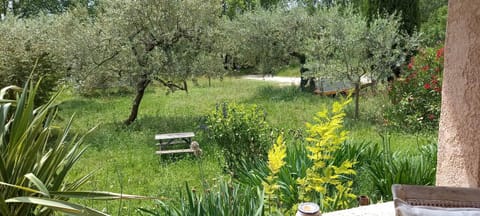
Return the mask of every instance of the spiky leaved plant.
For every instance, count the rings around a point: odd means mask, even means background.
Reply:
[[[110,199],[121,198],[141,198],[141,197],[101,192],[75,192],[88,178],[91,174],[85,176],[72,182],[65,182],[67,174],[85,151],[85,147],[82,146],[83,136],[71,135],[70,131],[73,119],[69,120],[57,139],[51,133],[59,128],[55,124],[56,111],[55,99],[58,93],[53,96],[47,103],[35,107],[34,100],[39,84],[34,85],[28,80],[23,89],[15,86],[4,87],[0,92],[0,215],[6,216],[23,215],[52,215],[54,210],[62,211],[71,215],[107,215],[101,212],[76,204],[67,201],[70,197],[83,198]],[[12,99],[6,97],[8,91],[14,91],[16,96]]]

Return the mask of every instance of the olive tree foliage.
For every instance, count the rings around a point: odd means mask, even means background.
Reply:
[[[130,49],[126,42],[121,29],[114,26],[117,18],[110,12],[105,12],[97,14],[94,19],[89,17],[87,8],[75,8],[55,18],[59,27],[57,28],[58,46],[57,51],[58,55],[64,56],[65,74],[65,80],[72,85],[75,92],[85,96],[91,96],[97,94],[103,94],[107,92],[115,92],[123,89],[130,90],[134,82],[131,73],[134,61],[129,59],[130,53]]]
[[[287,6],[289,2],[288,0],[222,0],[222,6],[223,14],[228,16],[228,17],[232,19],[239,15],[243,14],[243,13],[260,9],[271,9],[277,7],[282,7],[282,8]]]
[[[59,79],[63,77],[64,66],[62,57],[57,55],[58,41],[55,37],[55,31],[53,31],[57,26],[53,18],[46,16],[41,16],[36,19],[17,19],[11,18],[0,21],[0,88],[12,85],[23,86],[28,77],[32,72],[32,79],[37,80],[43,77],[43,82],[41,82],[39,91],[37,93],[36,102],[47,101],[51,92],[56,88],[59,83]]]
[[[318,25],[313,25],[318,21],[318,17],[309,15],[305,8],[299,7],[288,9],[279,8],[270,10],[257,10],[245,13],[232,20],[226,20],[222,25],[225,36],[227,53],[231,56],[229,63],[235,63],[244,66],[254,67],[259,73],[266,74],[272,74],[279,69],[287,65],[293,60],[298,60],[300,64],[305,64],[305,46],[306,38],[311,37],[314,30]]]
[[[179,1],[175,0],[157,1],[153,0],[139,1],[127,0],[119,1],[105,1],[95,5],[96,12],[94,16],[88,7],[73,8],[61,14],[40,15],[32,19],[20,19],[7,17],[0,24],[1,35],[0,52],[0,75],[2,81],[22,85],[14,80],[22,81],[35,68],[35,75],[43,75],[52,82],[41,82],[46,86],[41,88],[47,92],[55,87],[59,78],[72,83],[75,90],[86,95],[114,89],[134,89],[136,94],[132,107],[131,116],[124,122],[130,125],[136,118],[145,90],[150,83],[157,81],[166,86],[169,91],[188,90],[186,80],[201,76],[220,76],[224,73],[222,53],[223,49],[219,40],[219,23],[222,14],[220,2],[213,0],[205,1],[200,4],[194,0]]]
[[[106,88],[124,86],[132,86],[135,90],[135,96],[132,106],[131,113],[125,123],[130,125],[136,118],[145,90],[153,81],[157,81],[166,86],[169,91],[182,90],[188,90],[186,80],[205,75],[219,74],[223,73],[221,50],[217,43],[218,25],[221,15],[221,4],[215,0],[205,1],[200,4],[194,0],[179,1],[175,0],[155,1],[157,0],[135,1],[125,0],[123,1],[104,1],[100,7],[102,12],[98,13],[95,18],[82,20],[69,18],[65,18],[66,31],[71,33],[64,36],[75,38],[75,40],[66,40],[65,51],[72,61],[68,68],[70,77],[81,89],[87,85],[91,88]]]
[[[205,68],[198,65],[208,65],[212,68],[219,68],[218,64],[222,63],[220,55],[215,46],[215,29],[221,14],[220,7],[217,1],[205,1],[200,4],[194,0],[179,1],[173,0],[160,1],[150,0],[133,4],[126,10],[124,26],[129,45],[131,50],[130,55],[136,61],[134,75],[136,86],[136,95],[132,107],[131,113],[125,123],[130,125],[136,118],[138,109],[146,87],[154,80],[158,81],[173,91],[177,89],[187,90],[186,80],[203,74]]]
[[[383,80],[392,74],[392,68],[396,66],[400,66],[408,55],[418,46],[418,35],[410,36],[402,34],[399,30],[401,24],[396,16],[380,17],[371,20],[369,24],[365,18],[350,8],[340,10],[337,8],[331,8],[318,11],[329,18],[324,19],[323,28],[315,34],[319,37],[309,40],[308,65],[312,76],[320,77],[338,81],[348,81],[353,84],[355,97],[355,117],[358,118],[359,114],[359,102],[362,76],[376,81]]]

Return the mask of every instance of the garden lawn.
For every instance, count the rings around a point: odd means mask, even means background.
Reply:
[[[138,119],[130,126],[124,126],[122,122],[128,116],[133,95],[119,95],[97,98],[85,98],[74,96],[67,91],[62,97],[60,107],[60,117],[65,120],[75,113],[74,130],[79,133],[84,133],[93,127],[97,127],[87,138],[85,142],[90,147],[70,174],[70,180],[95,170],[94,177],[83,186],[82,190],[96,190],[127,193],[155,197],[167,202],[175,200],[187,182],[191,187],[201,189],[203,180],[208,185],[214,184],[215,179],[223,175],[223,160],[221,152],[214,144],[208,142],[200,129],[200,120],[209,112],[215,109],[216,103],[229,102],[257,104],[265,108],[268,122],[276,128],[303,130],[306,122],[312,122],[313,115],[327,105],[333,102],[336,98],[324,97],[301,92],[295,87],[283,87],[270,83],[232,78],[227,78],[222,81],[214,80],[209,88],[207,80],[200,80],[198,86],[189,83],[190,88],[188,93],[181,91],[166,95],[166,89],[159,86],[149,86],[141,105]],[[352,120],[353,106],[347,109],[346,129],[350,131],[350,138],[357,142],[368,141],[380,143],[381,139],[379,134],[386,134],[381,119],[381,109],[388,102],[380,91],[367,93],[361,100],[361,116],[359,121]],[[197,159],[193,155],[159,156],[154,154],[156,149],[154,135],[160,133],[184,132],[193,130],[198,135],[194,138],[199,142],[204,154],[202,159]],[[156,202],[148,201],[77,201],[112,214],[136,215],[135,210],[139,207],[152,207]],[[436,138],[435,132],[417,135],[390,132],[392,149],[409,149],[430,142]]]

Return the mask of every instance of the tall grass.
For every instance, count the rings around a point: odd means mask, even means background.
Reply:
[[[321,109],[331,104],[335,98],[317,96],[299,91],[294,87],[281,87],[275,84],[231,78],[227,78],[222,81],[215,80],[209,88],[207,80],[199,80],[198,87],[192,84],[188,94],[184,92],[177,92],[167,96],[165,89],[159,86],[149,88],[141,105],[138,120],[128,127],[124,127],[121,123],[128,115],[133,95],[114,96],[99,98],[84,98],[65,93],[62,97],[62,103],[59,107],[61,117],[66,119],[75,112],[77,119],[72,128],[79,128],[77,132],[83,132],[96,125],[97,129],[85,139],[86,143],[92,146],[74,168],[69,178],[74,179],[85,174],[90,170],[97,170],[93,179],[84,185],[84,189],[102,189],[163,198],[167,204],[176,198],[187,182],[192,188],[202,188],[202,177],[210,184],[214,184],[212,179],[224,175],[222,167],[224,158],[214,143],[209,143],[204,134],[199,130],[200,120],[220,102],[224,101],[238,103],[257,104],[265,108],[267,120],[272,127],[281,128],[301,136],[306,122],[312,122],[312,116]],[[196,131],[196,138],[204,152],[202,161],[203,169],[199,169],[199,160],[190,155],[166,156],[160,157],[154,154],[156,149],[154,135],[158,133],[180,132],[183,131]],[[359,121],[353,121],[347,111],[346,129],[351,131],[350,136],[355,142],[370,141],[375,142],[381,140],[378,135],[383,129],[382,125],[372,119],[378,118],[382,97],[373,94],[366,97],[361,101],[364,112]],[[135,207],[156,207],[152,202],[130,201],[116,204],[99,202],[89,202],[85,204],[102,209],[113,210],[114,214],[135,215]],[[416,147],[416,140],[435,134],[417,135],[405,134],[392,132],[392,149],[407,149]]]

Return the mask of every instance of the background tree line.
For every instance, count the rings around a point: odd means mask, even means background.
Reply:
[[[446,1],[437,1],[433,4],[427,4],[422,0],[415,1],[411,4],[399,4],[403,1],[346,0],[310,1],[251,0],[197,1],[193,0],[179,1],[172,0],[158,1],[153,0],[135,1],[95,1],[89,0],[67,1],[7,1],[2,1],[1,21],[0,68],[1,85],[20,84],[31,71],[47,80],[41,88],[45,97],[60,84],[70,84],[79,94],[90,95],[126,91],[135,93],[130,116],[124,121],[128,125],[135,120],[146,88],[154,81],[164,85],[167,91],[188,90],[187,81],[201,76],[218,77],[242,67],[251,67],[263,74],[274,73],[280,68],[293,63],[301,65],[300,72],[309,77],[325,77],[341,80],[349,80],[358,87],[360,77],[367,74],[378,79],[383,79],[391,74],[391,66],[401,64],[418,40],[414,32],[419,29],[419,23],[424,22],[434,26],[438,17],[420,18],[418,12],[438,16]],[[384,16],[398,10],[397,16]]]

